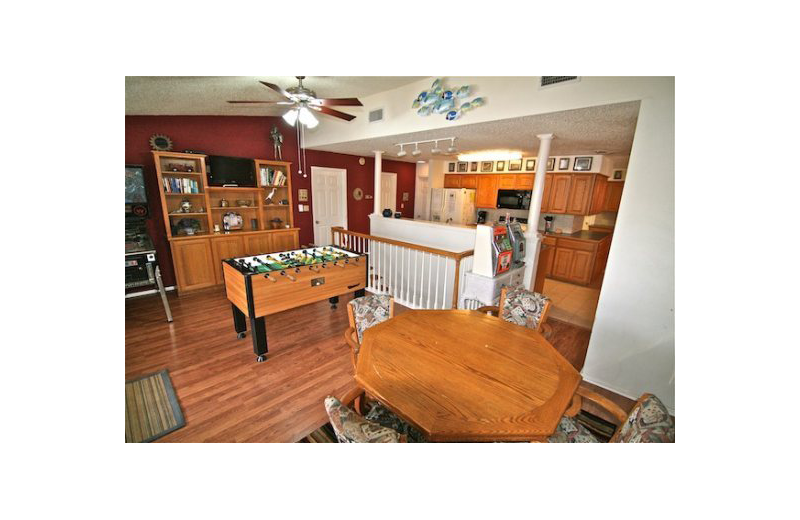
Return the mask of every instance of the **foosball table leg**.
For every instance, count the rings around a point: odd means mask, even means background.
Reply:
[[[264,317],[255,318],[251,317],[250,322],[254,352],[257,356],[257,362],[262,362],[267,360],[266,354],[268,353],[267,337]]]
[[[235,330],[237,334],[237,339],[243,339],[246,335],[246,318],[243,312],[235,305],[231,304],[233,313],[233,317]]]
[[[331,305],[331,309],[336,309],[339,301],[339,296],[329,297],[329,301]]]
[[[357,298],[365,296],[365,289],[359,289],[354,292],[354,297]]]

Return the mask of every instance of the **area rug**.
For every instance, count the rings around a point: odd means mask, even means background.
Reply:
[[[125,419],[125,443],[150,442],[184,426],[185,422],[167,370],[159,372],[125,383],[126,414]]]

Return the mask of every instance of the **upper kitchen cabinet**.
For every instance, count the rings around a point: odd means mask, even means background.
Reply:
[[[443,188],[462,188],[461,183],[462,175],[445,175],[444,178]]]
[[[554,173],[546,176],[542,205],[542,212],[554,214],[591,215],[604,211],[608,201],[607,194],[607,180],[604,175],[596,174],[566,173]]]
[[[498,175],[478,175],[477,178],[476,205],[477,208],[497,208]]]
[[[609,211],[616,212],[619,210],[622,193],[624,186],[624,182],[608,182],[604,199],[603,211]]]
[[[548,213],[568,213],[567,209],[570,196],[570,192],[573,174],[552,174],[552,183],[549,196]]]

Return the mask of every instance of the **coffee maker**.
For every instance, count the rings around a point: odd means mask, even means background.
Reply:
[[[483,210],[479,210],[478,212],[477,210],[477,222],[478,224],[482,224],[486,222],[487,215],[487,211]]]
[[[544,217],[545,224],[544,231],[546,233],[552,233],[553,231],[553,222],[554,218],[552,215],[548,215]]]

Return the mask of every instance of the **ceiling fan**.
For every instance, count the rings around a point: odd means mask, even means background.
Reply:
[[[310,128],[314,128],[318,123],[311,110],[316,111],[349,121],[357,117],[331,108],[329,106],[364,106],[357,98],[345,98],[331,99],[317,98],[315,92],[303,86],[303,80],[306,76],[296,76],[300,85],[283,89],[277,85],[262,81],[259,82],[284,97],[287,101],[227,101],[232,104],[267,104],[290,105],[292,108],[282,116],[293,127],[299,118],[300,123]]]

